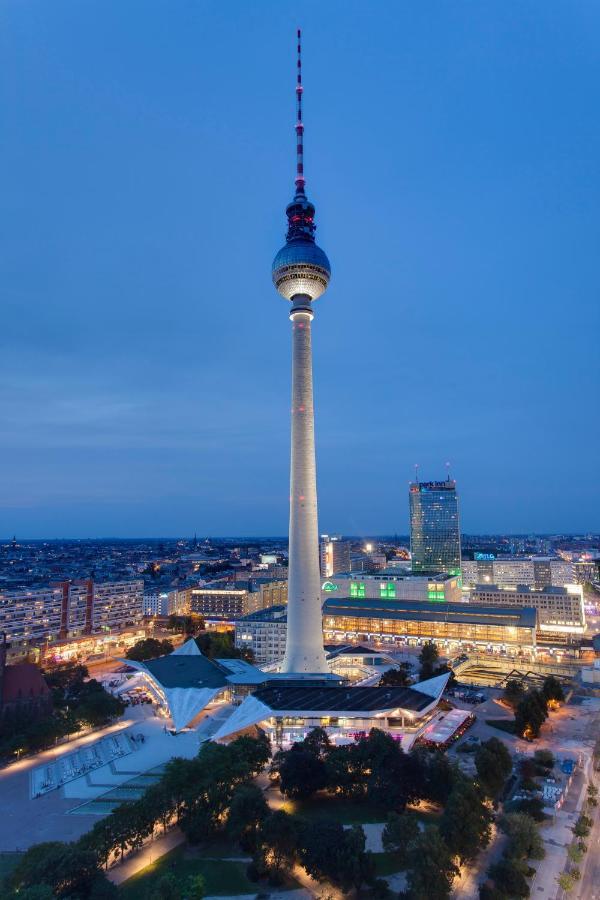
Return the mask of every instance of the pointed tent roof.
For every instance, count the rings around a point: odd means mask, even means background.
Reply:
[[[169,655],[172,656],[201,656],[203,655],[198,646],[194,638],[192,637],[182,644]]]
[[[449,672],[412,685],[412,689],[426,695],[436,699],[440,698],[445,688],[452,673]]]
[[[269,707],[252,695],[249,695],[242,703],[223,724],[212,737],[212,740],[218,741],[258,723],[272,715],[272,711]]]

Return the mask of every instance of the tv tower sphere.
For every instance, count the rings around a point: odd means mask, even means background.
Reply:
[[[315,243],[311,231],[307,234],[302,233],[288,240],[275,257],[272,268],[273,283],[281,296],[290,301],[296,295],[309,296],[312,302],[322,295],[328,286],[331,273],[331,267],[325,252]],[[291,228],[294,224],[294,218],[299,223],[308,221],[309,227],[314,220],[314,207],[306,198],[297,195],[293,202],[287,207],[286,212]],[[295,226],[300,233],[302,228],[300,224]]]

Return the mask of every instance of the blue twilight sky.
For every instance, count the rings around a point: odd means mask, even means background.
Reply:
[[[270,285],[270,264],[286,233],[284,211],[293,187],[295,27],[303,26],[307,192],[317,206],[318,238],[334,266],[331,287],[317,305],[314,334],[320,529],[365,535],[408,531],[407,484],[418,461],[422,479],[444,478],[448,459],[459,484],[464,531],[556,532],[598,530],[598,239],[600,232],[600,6],[595,0],[564,2],[384,2],[259,0],[4,0],[0,8],[0,290],[0,535],[38,536],[282,534],[287,530],[289,427],[290,329],[285,303]]]

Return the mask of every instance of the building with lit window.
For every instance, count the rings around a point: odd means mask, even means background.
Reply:
[[[231,584],[227,582],[214,583],[206,587],[193,588],[189,593],[191,612],[202,615],[207,618],[232,621],[269,607],[287,603],[288,586],[286,581],[260,578],[247,581],[242,581]]]
[[[241,733],[256,727],[267,733],[274,747],[286,747],[303,739],[315,727],[324,728],[332,744],[345,744],[367,735],[372,728],[383,730],[402,743],[402,748],[409,749],[430,724],[444,718],[445,714],[438,707],[449,677],[449,673],[406,687],[347,687],[322,684],[318,686],[301,683],[267,682],[245,698],[213,736],[214,741],[228,740]]]
[[[323,535],[320,544],[320,558],[321,574],[322,578],[328,578],[341,572],[348,572],[351,567],[351,562],[350,549],[351,545],[349,541],[344,541],[338,538]]]
[[[99,583],[90,580],[73,582],[60,582],[45,588],[0,592],[0,633],[5,632],[10,656],[26,655],[30,651],[40,647],[48,648],[53,643],[96,633],[116,631],[141,624],[143,614],[143,580]]]
[[[562,635],[574,637],[583,635],[586,626],[583,599],[583,588],[579,585],[570,585],[563,587],[548,586],[540,589],[526,585],[519,585],[512,587],[503,587],[487,585],[477,585],[471,592],[471,598],[474,603],[498,606],[512,606],[516,604],[536,608],[538,616],[538,636],[540,640],[549,635]]]
[[[503,587],[521,585],[527,585],[538,589],[550,586],[560,587],[577,582],[576,568],[574,563],[560,559],[545,557],[515,557],[496,559],[490,554],[481,554],[482,558],[471,560],[463,560],[462,565],[463,583],[465,587],[489,584]]]
[[[322,585],[322,597],[323,601],[333,596],[347,597],[359,599],[384,600],[399,600],[459,602],[462,598],[461,580],[460,575],[451,576],[444,572],[433,575],[414,575],[397,568],[392,568],[373,573],[344,573],[327,579]]]
[[[409,493],[411,554],[412,558],[412,571],[416,573],[445,572],[451,575],[460,575],[461,561],[461,554],[458,500],[456,489],[456,482],[448,478],[441,482],[415,482],[410,484]]]
[[[190,593],[189,589],[167,589],[163,590],[157,589],[151,589],[144,592],[144,615],[150,617],[158,616],[163,617],[174,615],[187,615],[190,610]]]
[[[373,601],[368,599],[330,598],[325,602],[323,610],[323,628],[326,641],[359,642],[381,642],[399,645],[416,645],[429,640],[443,645],[470,648],[495,648],[508,647],[530,649],[536,647],[536,633],[537,617],[535,608],[515,605],[501,609],[491,605],[440,602],[426,605],[421,602],[390,600]]]
[[[234,625],[235,637],[235,646],[240,649],[252,651],[257,664],[272,664],[282,660],[285,652],[287,632],[287,609],[285,605],[278,605],[252,613],[237,620]]]

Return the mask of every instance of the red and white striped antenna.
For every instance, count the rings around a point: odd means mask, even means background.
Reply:
[[[305,185],[303,161],[303,139],[304,127],[302,117],[302,96],[303,92],[302,77],[301,46],[301,30],[297,29],[297,82],[296,87],[297,109],[297,117],[295,126],[297,143],[296,177],[295,181],[297,194],[305,195]]]

